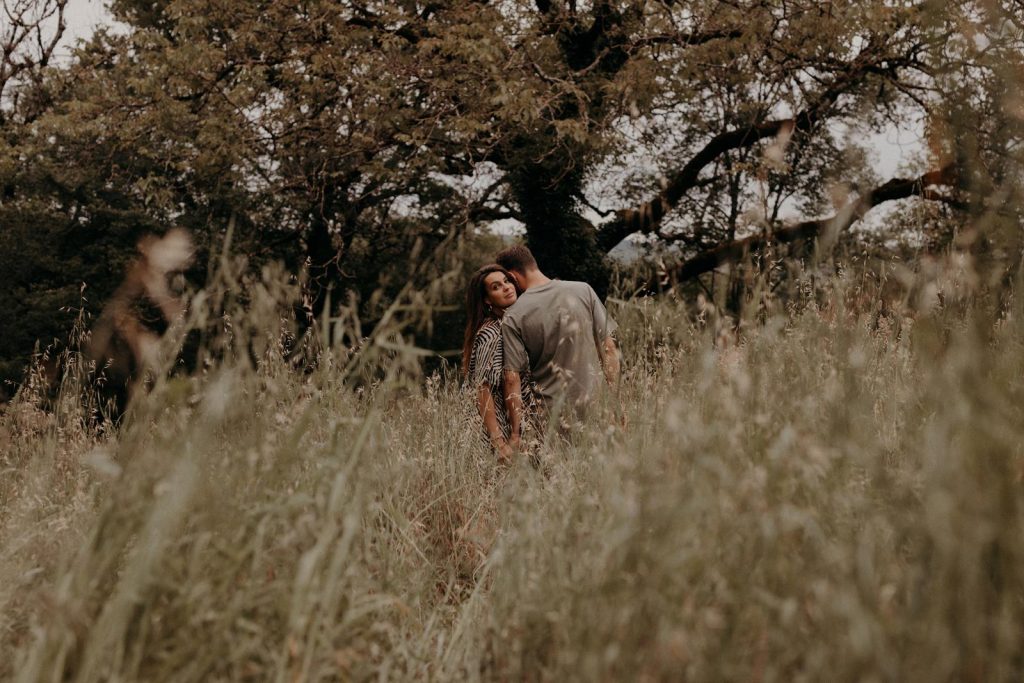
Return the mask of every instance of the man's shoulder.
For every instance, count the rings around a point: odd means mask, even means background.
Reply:
[[[546,310],[549,305],[549,298],[542,292],[526,290],[520,296],[512,305],[505,310],[502,319],[502,328],[511,328],[519,331],[526,322],[534,318],[538,311]],[[550,286],[546,285],[541,289],[548,290]]]
[[[582,281],[561,280],[554,281],[562,292],[570,293],[582,300],[588,301],[596,297],[596,294],[591,286],[587,283]]]
[[[563,280],[556,280],[555,282],[560,284],[567,288],[587,292],[592,291],[592,287],[588,283],[583,281]]]
[[[514,304],[506,309],[503,320],[513,324],[518,324],[528,319],[532,319],[537,315],[550,310],[553,305],[557,306],[561,302],[571,299],[587,302],[591,301],[596,296],[590,285],[583,281],[560,280],[552,280],[546,284],[526,290]]]
[[[509,320],[510,316],[515,317],[519,312],[523,310],[523,298],[521,294],[520,297],[510,306],[504,310],[501,319],[502,324]]]
[[[524,313],[539,306],[543,306],[544,297],[542,293],[532,289],[528,289],[521,293],[516,302],[506,309],[503,315],[503,322],[511,320],[519,320]]]
[[[503,330],[510,327],[517,330],[520,322],[520,315],[523,309],[520,305],[522,299],[518,300],[505,310],[500,321],[500,329]]]

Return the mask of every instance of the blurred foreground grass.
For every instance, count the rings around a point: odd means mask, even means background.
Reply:
[[[1024,325],[1018,313],[993,322],[969,307],[906,316],[848,309],[841,290],[818,304],[774,313],[736,342],[692,325],[681,303],[644,301],[613,303],[626,357],[623,394],[628,430],[599,415],[576,443],[551,445],[540,471],[523,462],[502,472],[479,443],[472,408],[453,381],[405,382],[399,361],[369,385],[343,381],[353,362],[324,362],[313,375],[292,371],[273,345],[273,308],[254,307],[248,329],[233,319],[232,336],[265,335],[257,355],[227,352],[201,376],[161,381],[114,437],[85,429],[77,400],[66,393],[52,413],[42,413],[24,396],[0,418],[0,678],[18,681],[419,679],[424,680],[1019,680],[1024,674]]]

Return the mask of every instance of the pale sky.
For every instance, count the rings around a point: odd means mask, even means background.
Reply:
[[[69,0],[67,8],[66,23],[67,27],[62,44],[65,48],[61,56],[66,57],[68,54],[67,47],[73,45],[80,39],[87,39],[97,27],[114,23],[110,14],[107,10],[106,3],[102,0]]]

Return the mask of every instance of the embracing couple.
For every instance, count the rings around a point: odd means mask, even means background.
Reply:
[[[489,443],[499,458],[507,462],[525,439],[537,440],[546,432],[548,420],[558,419],[558,432],[567,436],[599,394],[603,379],[616,386],[619,374],[618,350],[612,335],[617,327],[594,291],[587,283],[549,279],[540,271],[532,253],[524,246],[514,246],[499,252],[495,263],[483,266],[472,277],[467,292],[467,321],[463,349],[463,368]]]

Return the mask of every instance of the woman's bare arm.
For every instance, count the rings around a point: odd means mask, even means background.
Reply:
[[[483,420],[486,432],[491,444],[503,458],[508,457],[509,446],[498,424],[493,398],[489,387],[485,383],[477,389],[477,402],[478,410]]]
[[[479,413],[483,420],[486,432],[492,444],[496,445],[504,439],[497,421],[495,407],[491,392],[487,385],[482,385],[478,388],[477,395],[477,405]]]

